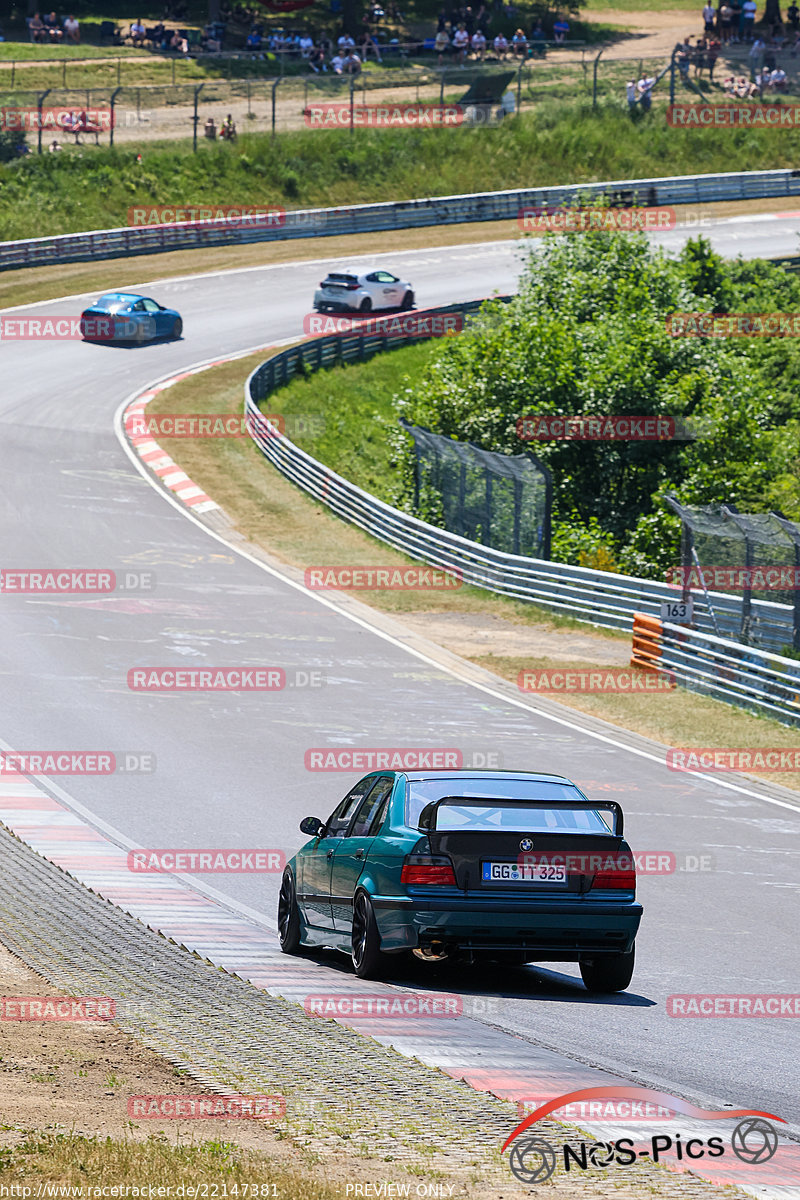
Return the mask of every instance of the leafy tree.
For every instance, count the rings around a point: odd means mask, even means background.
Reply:
[[[666,516],[659,498],[669,489],[690,503],[735,502],[742,510],[761,511],[777,506],[800,519],[800,348],[793,338],[736,339],[672,337],[665,321],[672,312],[800,311],[800,281],[770,263],[725,262],[703,238],[690,242],[677,258],[670,258],[640,235],[593,233],[544,239],[526,260],[519,294],[510,305],[490,302],[470,330],[441,344],[417,386],[396,397],[396,408],[408,421],[504,453],[519,453],[518,419],[525,415],[662,416],[693,422],[699,433],[695,440],[607,442],[563,441],[536,442],[532,447],[554,475],[554,555],[577,563],[581,555],[607,556],[623,570],[659,577],[677,558],[676,524]]]

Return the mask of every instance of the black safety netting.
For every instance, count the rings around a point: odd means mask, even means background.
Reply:
[[[457,441],[401,419],[401,426],[413,437],[415,458],[415,507],[419,512],[421,495],[433,493],[440,499],[444,527],[449,531],[495,549],[519,555],[549,559],[553,482],[549,470],[529,451],[514,456],[485,450],[469,442]]]
[[[704,590],[738,596],[741,601],[741,633],[746,636],[750,630],[751,602],[755,600],[790,606],[794,609],[795,642],[798,638],[800,567],[800,525],[787,519],[779,512],[747,514],[738,512],[734,505],[715,504],[703,506],[683,505],[672,496],[666,496],[666,502],[680,516],[683,527],[681,561],[670,573],[670,582],[681,586],[684,593]]]

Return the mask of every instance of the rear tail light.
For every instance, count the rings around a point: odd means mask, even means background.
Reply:
[[[405,860],[401,873],[401,883],[410,885],[433,886],[444,886],[457,887],[456,879],[451,861],[444,856],[408,855]]]
[[[624,861],[617,865],[600,869],[594,874],[593,887],[611,890],[622,890],[635,891],[636,883],[636,871],[633,862]]]

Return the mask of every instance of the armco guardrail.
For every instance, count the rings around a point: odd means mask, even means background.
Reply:
[[[607,197],[615,203],[627,202],[636,196],[643,205],[664,205],[752,199],[800,195],[800,170],[778,170],[612,181],[600,183],[482,193],[339,208],[287,211],[284,224],[264,224],[263,218],[241,218],[235,226],[221,226],[190,222],[144,227],[132,227],[0,243],[0,270],[58,262],[93,260],[233,244],[349,234],[517,218],[521,209],[542,206],[557,206],[581,198]]]
[[[278,353],[260,365],[248,378],[245,389],[245,412],[251,419],[249,431],[266,457],[281,473],[343,519],[354,523],[379,540],[426,564],[460,570],[466,582],[604,627],[631,631],[634,613],[638,611],[660,616],[661,601],[675,601],[680,591],[665,583],[504,553],[426,523],[379,500],[329,469],[276,431],[261,428],[259,403],[297,373],[370,358],[378,352],[421,340],[401,335],[366,335],[350,334],[316,338]],[[790,606],[754,601],[751,612],[751,634],[758,643],[780,649],[792,642],[792,610]],[[741,601],[732,595],[710,594],[720,632],[735,638],[739,628]],[[703,597],[695,600],[694,617],[697,627],[713,632],[713,621]],[[434,310],[438,313],[475,313],[483,301]]]
[[[634,629],[632,665],[669,672],[685,687],[778,720],[791,726],[800,726],[800,662],[795,661],[682,626],[658,621],[638,612],[634,618]]]

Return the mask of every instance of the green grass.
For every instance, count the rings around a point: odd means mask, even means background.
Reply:
[[[378,355],[364,364],[344,364],[303,377],[299,376],[264,401],[263,412],[279,412],[286,417],[287,434],[312,455],[365,490],[389,502],[395,499],[396,476],[387,434],[398,427],[392,405],[393,396],[418,379],[438,343],[434,339]]]
[[[662,112],[656,110],[637,123],[616,105],[593,110],[586,103],[566,106],[544,101],[538,109],[498,127],[413,130],[306,131],[284,134],[274,140],[263,134],[245,135],[235,145],[203,144],[196,156],[185,143],[127,144],[123,150],[86,147],[57,156],[41,155],[0,165],[0,238],[15,238],[124,225],[133,204],[261,204],[296,208],[384,201],[507,188],[703,172],[795,167],[800,156],[800,129],[685,130],[667,127]]]

